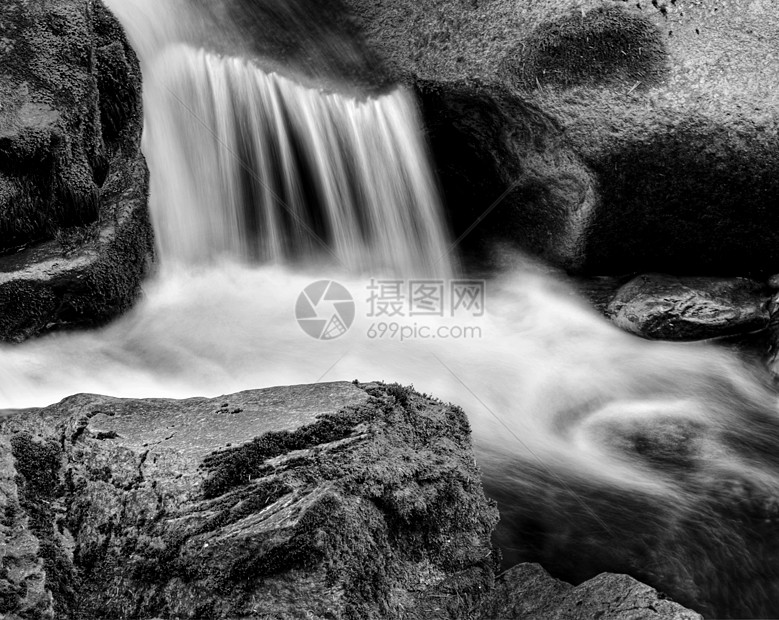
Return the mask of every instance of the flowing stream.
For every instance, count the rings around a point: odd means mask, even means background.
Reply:
[[[779,450],[775,395],[748,368],[727,353],[704,346],[650,343],[622,333],[601,318],[563,284],[531,266],[493,277],[484,288],[461,273],[446,230],[413,96],[401,89],[365,98],[325,91],[264,69],[256,60],[215,53],[193,44],[209,24],[179,3],[111,0],[140,55],[144,71],[146,118],[144,149],[152,172],[151,205],[161,265],[135,309],[106,328],[89,332],[60,333],[0,349],[0,407],[44,406],[76,392],[93,392],[126,397],[173,397],[210,396],[275,385],[356,379],[400,382],[462,406],[469,415],[487,490],[499,501],[503,519],[498,538],[507,562],[530,559],[571,580],[586,579],[604,570],[629,572],[699,610],[722,617],[779,615]],[[339,337],[313,337],[300,328],[312,306],[316,312],[339,316],[348,330]],[[337,281],[354,299],[352,312],[343,313],[344,298],[306,288],[318,281]],[[412,288],[422,283],[430,294],[418,313],[411,316]]]

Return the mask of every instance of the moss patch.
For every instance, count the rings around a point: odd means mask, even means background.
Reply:
[[[19,491],[19,504],[28,517],[29,528],[39,541],[39,555],[43,561],[46,572],[47,587],[53,594],[57,613],[66,616],[74,604],[76,593],[76,575],[72,562],[65,554],[56,534],[56,522],[57,513],[54,508],[63,493],[60,479],[63,455],[61,447],[54,440],[35,440],[30,434],[22,433],[11,438],[12,453],[16,461],[17,477],[16,481]]]
[[[505,60],[506,66],[504,70],[515,75],[518,84],[527,89],[550,85],[560,87],[583,86],[624,86],[628,88],[647,88],[661,83],[669,74],[670,65],[663,35],[653,23],[640,16],[626,12],[619,7],[604,7],[585,12],[575,11],[566,16],[542,24]]]
[[[210,475],[203,485],[203,493],[206,498],[212,498],[220,495],[237,486],[244,484],[248,480],[255,478],[267,468],[264,464],[267,460],[295,450],[302,450],[339,440],[350,435],[354,428],[359,424],[369,420],[372,411],[358,408],[349,408],[334,416],[330,415],[323,416],[316,424],[304,427],[295,431],[272,432],[255,439],[249,444],[214,454],[205,460],[203,465]]]

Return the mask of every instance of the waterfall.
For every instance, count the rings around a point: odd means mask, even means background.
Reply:
[[[348,96],[263,69],[254,59],[204,50],[196,43],[208,26],[177,4],[143,0],[112,0],[143,60],[147,128],[143,145],[152,173],[151,204],[163,270],[146,285],[144,297],[130,313],[99,331],[52,334],[18,346],[0,346],[0,407],[42,406],[81,391],[128,397],[174,397],[211,396],[274,385],[355,379],[397,381],[461,405],[468,414],[487,490],[498,499],[503,518],[498,538],[508,559],[541,561],[560,576],[581,580],[603,571],[628,571],[711,615],[738,617],[779,614],[779,543],[774,542],[779,513],[779,427],[775,395],[740,360],[708,345],[649,343],[617,330],[559,282],[527,265],[490,281],[483,311],[455,325],[447,315],[410,319],[408,338],[379,337],[367,304],[376,281],[420,277],[445,286],[453,266],[413,98],[403,90],[363,97]],[[326,279],[352,293],[356,309],[350,330],[338,339],[317,339],[304,332],[294,316],[304,291]],[[421,326],[433,331],[478,328],[474,338],[421,338]]]
[[[166,47],[146,73],[147,134],[144,148],[152,171],[152,214],[162,262],[189,265],[210,261],[224,255],[251,261],[276,263],[324,260],[350,270],[425,276],[447,276],[451,271],[441,211],[412,96],[402,90],[360,100],[303,86],[274,73],[266,73],[245,59],[220,56],[181,44]]]

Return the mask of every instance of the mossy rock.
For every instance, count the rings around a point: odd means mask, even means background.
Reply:
[[[66,326],[100,324],[128,307],[136,297],[153,249],[147,204],[148,176],[140,150],[142,119],[140,68],[119,24],[99,0],[68,0],[44,4],[19,1],[5,3],[0,10],[0,32],[3,86],[0,90],[0,340],[20,340],[48,329]]]
[[[74,396],[48,408],[17,413],[0,421],[0,448],[8,445],[12,458],[0,459],[1,497],[17,498],[16,508],[6,513],[8,551],[0,563],[39,562],[49,599],[8,596],[1,613],[16,614],[42,600],[50,603],[43,613],[67,620],[152,618],[473,618],[492,587],[496,560],[489,538],[499,515],[481,490],[480,476],[471,449],[469,424],[463,411],[398,385],[334,383],[250,391],[214,399],[166,400],[125,400],[89,395]],[[0,592],[16,593],[18,572],[0,573]]]
[[[668,53],[663,35],[656,25],[642,16],[636,15],[617,7],[602,7],[588,12],[575,11],[563,17],[541,24],[504,62],[503,71],[515,75],[518,84],[525,89],[547,86],[556,86],[566,88],[577,86],[601,86],[645,89],[660,84],[670,73]]]

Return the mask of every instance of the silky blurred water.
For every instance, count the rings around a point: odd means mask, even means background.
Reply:
[[[212,396],[265,386],[356,379],[400,382],[462,406],[469,416],[487,491],[499,501],[503,519],[497,538],[508,561],[535,560],[569,579],[584,579],[604,570],[630,572],[700,610],[723,617],[767,617],[778,612],[779,440],[775,396],[755,370],[720,350],[703,345],[651,343],[620,332],[592,310],[564,284],[529,265],[490,278],[483,312],[462,316],[374,316],[369,305],[371,280],[427,280],[445,287],[458,275],[457,260],[450,248],[413,98],[404,90],[359,99],[302,86],[284,76],[267,73],[245,59],[215,54],[191,45],[205,21],[170,4],[109,1],[125,23],[144,63],[147,132],[143,140],[152,175],[151,203],[161,262],[158,275],[146,284],[143,298],[131,312],[99,331],[52,334],[17,346],[0,346],[0,407],[13,408],[45,405],[80,391],[130,397]],[[341,282],[355,300],[355,323],[339,338],[321,341],[303,332],[294,315],[302,290],[321,279]],[[377,337],[376,322],[441,328],[470,328],[469,337]]]
[[[146,132],[144,148],[151,170],[165,170],[165,174],[153,174],[151,187],[153,221],[163,266],[190,266],[224,256],[266,263],[329,261],[348,269],[422,276],[448,276],[452,259],[447,247],[441,207],[423,142],[414,100],[404,89],[360,100],[336,93],[326,93],[302,86],[275,73],[267,74],[251,63],[176,44],[159,53],[145,74]]]

